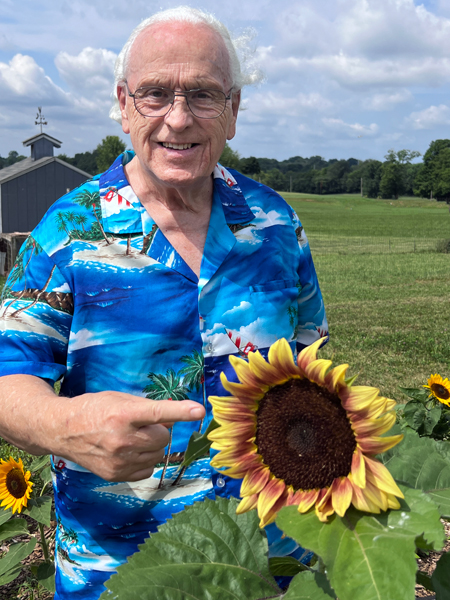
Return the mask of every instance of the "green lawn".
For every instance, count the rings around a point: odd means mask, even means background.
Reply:
[[[324,297],[330,328],[330,342],[320,355],[339,363],[350,363],[350,374],[358,373],[358,384],[378,386],[383,393],[400,401],[405,399],[398,386],[410,387],[423,385],[431,373],[439,373],[445,377],[450,376],[450,254],[439,254],[434,252],[386,253],[330,253],[314,252],[314,244],[318,236],[327,239],[337,235],[369,238],[390,236],[407,240],[450,238],[450,215],[446,204],[415,199],[401,199],[397,201],[385,201],[365,199],[358,196],[311,196],[296,194],[282,194],[297,211],[311,242],[316,268]]]

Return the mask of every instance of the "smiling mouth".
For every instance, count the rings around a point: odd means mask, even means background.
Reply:
[[[199,144],[191,143],[178,144],[162,142],[159,144],[163,146],[163,147],[178,150],[184,150],[192,148],[192,147],[197,145]]]

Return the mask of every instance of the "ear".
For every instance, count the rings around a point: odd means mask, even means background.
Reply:
[[[241,97],[241,91],[237,91],[239,92],[232,93],[231,104],[232,111],[232,115],[228,129],[227,140],[231,140],[235,136],[236,130],[236,123]]]
[[[116,91],[119,103],[119,105],[122,117],[122,128],[125,134],[129,134],[130,132],[129,121],[128,117],[127,104],[127,96],[126,85],[124,83],[117,85]]]

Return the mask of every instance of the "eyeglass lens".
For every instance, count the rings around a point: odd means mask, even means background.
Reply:
[[[192,113],[199,118],[215,118],[219,116],[225,111],[227,97],[221,90],[212,90],[204,89],[192,90],[185,92],[175,92],[169,89],[154,87],[140,88],[134,94],[135,108],[144,116],[164,116],[170,109],[176,96],[185,96],[188,105]]]

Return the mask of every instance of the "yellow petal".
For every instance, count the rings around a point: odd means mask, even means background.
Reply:
[[[365,495],[364,490],[353,485],[352,505],[358,510],[371,513],[380,514],[380,507],[371,500]]]
[[[369,454],[374,455],[382,453],[388,450],[397,444],[405,437],[401,434],[401,435],[390,436],[386,437],[379,437],[375,436],[363,438],[364,437],[356,436],[357,442],[362,451],[365,455]]]
[[[385,466],[381,463],[368,457],[365,457],[366,465],[366,474],[368,478],[375,486],[389,494],[402,498],[405,497],[395,482],[391,474]]]
[[[268,481],[270,476],[270,468],[263,466],[259,468],[247,473],[242,483],[240,491],[241,496],[249,496],[255,494],[257,494],[264,488]]]
[[[335,367],[330,371],[327,374],[325,378],[325,385],[330,392],[334,392],[338,387],[345,386],[345,375],[349,365],[343,364]]]
[[[303,374],[306,374],[306,369],[309,364],[310,363],[316,360],[318,350],[324,342],[324,338],[320,338],[309,346],[305,348],[298,354],[297,361],[298,366]]]
[[[249,455],[256,452],[256,446],[250,442],[245,442],[238,447],[234,446],[223,449],[221,447],[217,448],[218,443],[213,443],[211,448],[220,450],[219,454],[215,455],[211,460],[211,465],[216,468],[231,466],[240,461],[242,461],[245,455]]]
[[[292,502],[293,505],[298,505],[298,513],[304,513],[310,510],[317,500],[320,493],[320,489],[313,489],[306,491],[300,491],[295,493]]]
[[[346,387],[341,390],[339,394],[343,406],[346,410],[351,412],[356,411],[363,410],[371,406],[373,402],[379,397],[379,391],[378,389],[366,386],[352,386],[350,387]]]
[[[242,514],[249,511],[253,509],[257,506],[258,497],[256,493],[254,495],[246,497],[243,498],[238,506],[236,510],[236,514]]]
[[[343,517],[351,503],[353,492],[353,486],[347,477],[339,477],[333,481],[331,494],[332,506],[338,516]]]
[[[378,436],[390,430],[396,421],[396,415],[393,413],[387,413],[381,417],[374,419],[354,419],[350,418],[353,430],[360,436]]]
[[[259,351],[251,352],[248,356],[250,368],[252,372],[259,382],[263,383],[269,386],[274,386],[285,382],[288,378],[283,373],[273,366],[268,363],[262,356]]]
[[[248,423],[235,423],[231,425],[221,426],[208,434],[208,439],[213,442],[219,442],[222,447],[229,446],[233,446],[239,443],[254,440],[256,433],[256,428],[253,422]]]
[[[366,477],[365,460],[364,456],[359,448],[357,447],[353,454],[352,458],[351,475],[352,482],[357,486],[361,488],[364,488],[366,484]]]
[[[332,502],[332,496],[331,494],[332,490],[331,485],[329,488],[325,488],[320,491],[319,497],[316,503],[315,507],[315,511],[317,516],[321,522],[328,522],[328,517],[334,513],[334,510]]]
[[[257,403],[253,401],[250,403],[243,403],[240,398],[237,398],[233,396],[209,396],[208,399],[215,411],[222,413],[241,414],[248,414],[249,411],[256,410]]]
[[[290,346],[286,339],[282,338],[273,344],[269,349],[268,356],[269,363],[273,366],[287,378],[297,378],[301,377],[300,371],[294,361],[293,354]]]
[[[221,371],[220,376],[221,382],[224,388],[233,396],[237,397],[243,403],[248,406],[252,406],[254,401],[259,400],[263,397],[265,392],[260,390],[256,390],[255,388],[246,386],[245,385],[228,381],[224,373]]]
[[[322,359],[318,359],[313,361],[305,368],[305,372],[309,380],[316,383],[320,385],[325,385],[325,376],[327,371],[331,365],[333,361]]]
[[[230,355],[229,360],[241,383],[247,386],[253,387],[257,390],[261,391],[261,387],[257,380],[254,376],[251,370],[248,362],[243,359]]]
[[[274,478],[269,481],[258,497],[258,516],[262,521],[286,489],[286,485],[284,481]]]
[[[292,491],[285,489],[273,506],[266,512],[263,518],[261,518],[259,526],[261,528],[265,527],[274,521],[278,512],[282,508],[287,505],[288,500],[292,494]]]

